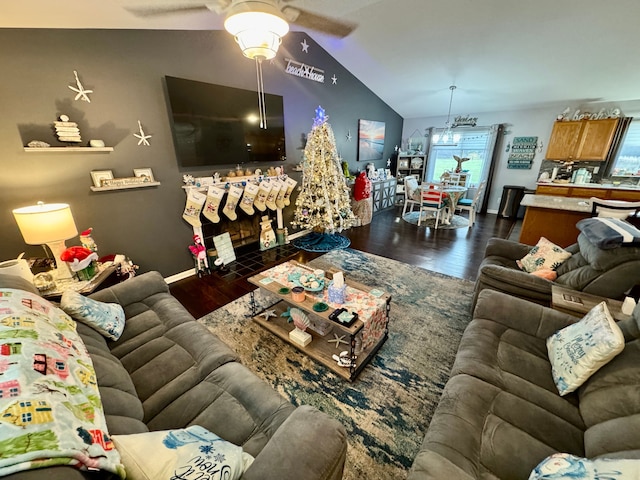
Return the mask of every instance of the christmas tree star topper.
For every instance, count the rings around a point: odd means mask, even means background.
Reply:
[[[320,106],[318,106],[315,110],[315,115],[313,127],[318,126],[323,124],[327,121],[328,117],[326,114],[324,109]]]

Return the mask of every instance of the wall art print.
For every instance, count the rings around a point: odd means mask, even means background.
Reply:
[[[383,157],[385,134],[385,122],[359,119],[358,142],[358,161],[368,161],[381,160]]]

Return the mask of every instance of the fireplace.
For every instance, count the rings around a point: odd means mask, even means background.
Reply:
[[[204,243],[207,248],[215,248],[213,242],[213,237],[223,233],[228,232],[231,238],[232,243],[235,249],[247,245],[259,243],[260,227],[260,221],[262,216],[269,215],[274,212],[261,212],[256,210],[255,215],[249,215],[238,208],[236,211],[237,219],[232,221],[228,217],[221,213],[219,223],[213,223],[201,216],[203,223],[202,228],[204,236]]]

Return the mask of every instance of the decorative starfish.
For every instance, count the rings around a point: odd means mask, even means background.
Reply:
[[[141,133],[137,134],[133,134],[135,137],[139,139],[138,144],[139,145],[143,144],[147,146],[150,146],[148,139],[152,137],[152,135],[145,135],[140,121],[138,119],[139,132]]]
[[[348,132],[346,136],[347,141],[351,141],[352,139],[352,135],[349,129]]]
[[[344,340],[345,336],[346,335],[338,336],[338,335],[334,333],[334,337],[336,338],[328,340],[328,343],[334,343],[335,341],[335,348],[339,348],[339,346],[341,343],[347,345],[348,345],[348,342]]]
[[[276,314],[274,310],[266,310],[260,314],[266,321],[268,321],[270,317],[276,317]]]
[[[76,81],[77,88],[72,86],[68,86],[71,90],[77,93],[74,99],[76,101],[80,99],[89,103],[90,103],[90,98],[89,100],[88,94],[93,93],[93,90],[86,90],[81,83],[78,76],[77,71],[73,71]]]
[[[300,43],[302,47],[302,51],[306,53],[308,53],[308,50],[309,46],[306,41],[306,39],[302,39],[304,40]]]
[[[332,83],[333,85],[337,84],[337,79],[338,79],[335,74],[331,77]]]

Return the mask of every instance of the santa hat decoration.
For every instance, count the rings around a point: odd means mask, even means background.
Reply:
[[[73,272],[77,272],[86,268],[94,261],[98,259],[98,254],[84,247],[75,246],[67,248],[61,255],[60,259],[68,263],[70,268]]]

